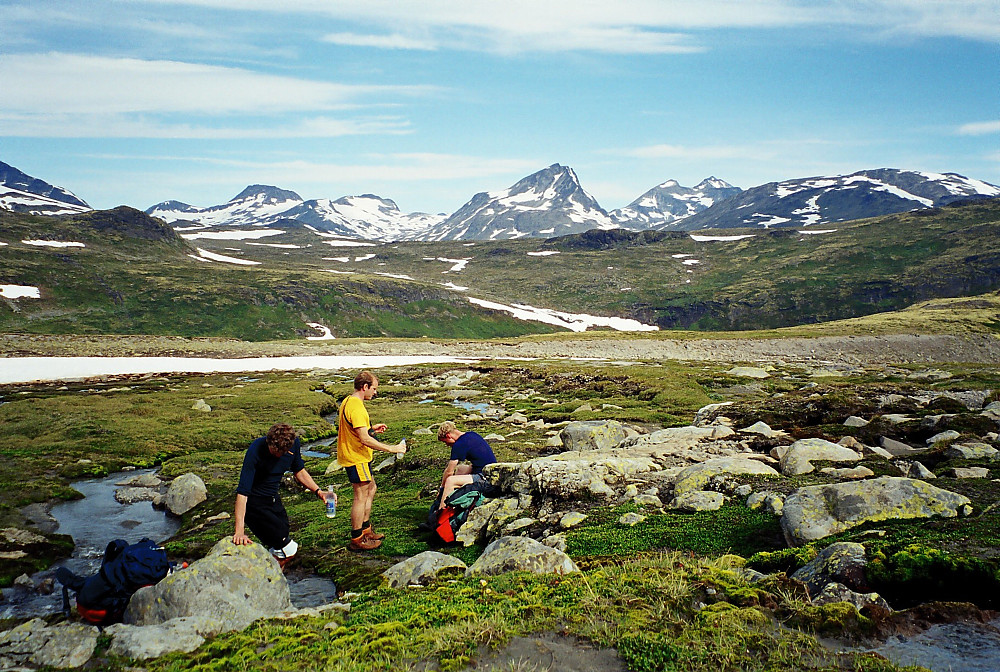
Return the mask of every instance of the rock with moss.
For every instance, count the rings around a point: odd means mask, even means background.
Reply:
[[[938,477],[919,461],[901,460],[894,460],[892,464],[897,468],[902,476],[909,478],[919,479],[924,480],[935,479]]]
[[[390,588],[404,588],[409,585],[427,585],[435,581],[441,572],[451,569],[459,569],[463,571],[467,569],[467,565],[459,559],[436,551],[426,551],[399,562],[381,574],[387,581]]]
[[[686,493],[703,490],[705,485],[715,476],[728,474],[733,475],[755,475],[776,477],[781,475],[771,467],[757,460],[740,457],[722,457],[709,460],[686,468],[679,473],[674,483],[674,492],[675,498]]]
[[[455,536],[456,541],[466,546],[470,546],[485,540],[506,522],[512,519],[520,513],[522,508],[519,498],[499,498],[485,502],[473,508],[465,522],[461,526]]]
[[[944,451],[944,455],[949,458],[956,459],[965,459],[969,460],[980,459],[995,459],[998,454],[997,449],[985,443],[977,442],[972,443],[952,444]]]
[[[786,499],[781,524],[787,543],[797,545],[824,538],[865,523],[889,520],[940,517],[954,517],[971,513],[971,502],[967,497],[934,486],[920,480],[896,477],[882,477],[863,481],[804,487],[797,490]]]
[[[172,514],[180,516],[186,513],[207,499],[207,489],[202,479],[196,474],[190,472],[176,478],[171,482],[165,498],[165,505]]]
[[[487,576],[519,571],[525,571],[537,574],[557,574],[562,575],[579,571],[574,562],[563,552],[526,537],[515,537],[507,536],[496,540],[487,546],[480,557],[466,572],[466,576]]]
[[[82,666],[89,661],[95,650],[100,632],[96,627],[82,624],[67,622],[48,626],[42,619],[36,618],[19,625],[11,630],[0,633],[0,669],[44,666],[56,668],[73,668]]]
[[[875,606],[887,611],[892,611],[887,601],[876,592],[857,592],[840,583],[830,581],[812,600],[814,605],[825,605],[837,603],[846,603],[851,605],[860,612],[867,607]]]
[[[142,588],[132,597],[124,616],[124,622],[135,625],[160,624],[177,617],[207,617],[212,622],[211,634],[242,629],[257,619],[270,617],[291,609],[289,587],[276,561],[261,544],[237,546],[227,537],[220,540],[205,557],[192,563],[188,568],[174,572],[154,586]]]
[[[805,584],[811,596],[818,595],[828,583],[835,582],[843,584],[854,590],[867,590],[868,584],[865,574],[865,567],[867,563],[865,546],[851,542],[840,542],[832,544],[824,549],[812,560],[792,574],[792,578]]]
[[[990,477],[990,469],[983,467],[956,467],[950,470],[953,477],[959,479],[984,479]]]
[[[812,472],[815,468],[811,461],[858,462],[862,457],[855,451],[840,445],[818,438],[800,439],[792,444],[780,459],[780,468],[783,475],[794,476]]]
[[[173,618],[161,624],[141,626],[120,623],[111,625],[104,632],[113,638],[108,651],[114,654],[138,660],[146,660],[177,652],[191,652],[203,644],[206,636],[213,634],[214,626],[211,619],[205,616]]]
[[[843,468],[825,467],[820,469],[820,473],[835,478],[843,480],[857,480],[867,478],[873,476],[874,472],[870,468],[863,466],[857,466],[850,468]]]
[[[627,438],[628,434],[625,427],[621,422],[613,420],[598,420],[594,421],[581,421],[571,422],[563,428],[559,435],[563,446],[568,450],[604,450],[613,448]]]
[[[688,512],[715,511],[721,508],[725,502],[725,498],[723,494],[718,492],[704,491],[690,491],[682,494],[675,498],[671,504],[671,508],[682,511]]]

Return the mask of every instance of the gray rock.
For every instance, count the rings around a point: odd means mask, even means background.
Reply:
[[[619,524],[632,527],[646,520],[646,516],[634,512],[630,512],[621,516],[618,520]]]
[[[818,595],[829,582],[837,582],[845,585],[854,590],[868,590],[868,583],[865,575],[866,551],[863,545],[851,542],[839,542],[830,545],[824,549],[811,561],[793,573],[792,578],[805,583],[811,597]]]
[[[890,452],[881,447],[864,445],[862,448],[862,455],[866,457],[876,456],[888,460],[894,457]]]
[[[875,592],[862,593],[854,591],[841,583],[831,582],[826,585],[818,595],[812,599],[814,604],[820,605],[845,602],[851,604],[859,611],[863,608],[874,605],[891,612],[891,608],[884,598]]]
[[[928,451],[930,448],[915,448],[899,441],[883,436],[880,440],[881,446],[894,457],[907,457],[922,454]]]
[[[537,574],[566,574],[579,571],[574,562],[563,552],[526,537],[513,537],[507,536],[499,539],[488,545],[482,554],[466,572],[466,576],[488,576],[517,571],[526,571]]]
[[[724,505],[725,498],[722,493],[710,491],[691,491],[680,495],[673,500],[670,508],[688,512],[713,511],[720,509]]]
[[[927,444],[932,446],[938,443],[946,441],[952,441],[960,437],[960,433],[954,430],[948,430],[934,435],[926,440]]]
[[[159,477],[152,473],[136,474],[117,483],[116,486],[123,487],[156,488],[160,486],[163,482]]]
[[[905,414],[887,414],[880,417],[885,421],[895,425],[902,424],[913,421],[914,419],[913,417]]]
[[[847,480],[856,480],[870,477],[874,475],[873,471],[867,467],[863,466],[857,466],[852,468],[836,468],[830,467],[822,468],[820,472],[832,477]]]
[[[565,552],[567,547],[567,539],[565,533],[560,533],[556,534],[553,534],[542,539],[540,542],[544,545],[557,550]]]
[[[227,537],[220,540],[205,557],[192,563],[189,567],[171,574],[154,586],[142,588],[131,599],[123,619],[127,624],[140,625],[162,624],[171,619],[188,616],[210,618],[213,634],[244,628],[257,619],[270,617],[291,609],[288,585],[276,561],[261,544],[237,546]]]
[[[781,524],[786,539],[790,545],[798,545],[826,537],[868,522],[887,520],[941,517],[954,517],[968,513],[971,502],[967,497],[934,486],[920,480],[894,477],[881,477],[876,479],[800,488],[786,499]]]
[[[786,433],[782,431],[775,431],[768,425],[761,421],[759,421],[750,426],[739,430],[740,432],[756,434],[768,438],[774,438],[782,436]]]
[[[106,628],[105,632],[114,637],[108,651],[117,655],[139,660],[145,660],[159,657],[174,652],[191,652],[203,644],[206,636],[213,634],[214,627],[210,618],[206,616],[173,618],[161,624],[141,626],[122,624],[114,624]]]
[[[633,500],[637,505],[641,506],[658,508],[662,508],[663,504],[660,498],[656,495],[647,494],[640,494],[633,498]]]
[[[41,619],[36,618],[21,624],[11,630],[0,633],[0,668],[7,669],[28,665],[35,666],[49,666],[62,669],[80,667],[90,659],[94,652],[100,632],[97,627],[76,623],[67,622],[49,626]]]
[[[726,374],[739,377],[743,377],[759,379],[769,378],[770,374],[767,370],[757,367],[749,367],[737,366],[725,372]]]
[[[990,469],[983,467],[971,467],[961,468],[957,467],[950,470],[952,474],[955,478],[962,479],[975,479],[988,478],[990,474]]]
[[[735,496],[741,498],[745,498],[753,493],[753,487],[748,484],[744,484],[737,487],[734,492]]]
[[[574,451],[593,450],[601,450],[613,448],[627,438],[626,428],[621,422],[613,420],[598,420],[596,421],[587,421],[571,422],[563,428],[559,435],[563,446],[568,450]]]
[[[770,513],[776,516],[781,516],[783,512],[785,497],[778,493],[766,493],[763,503]]]
[[[169,486],[165,500],[165,504],[168,510],[175,515],[182,515],[207,499],[207,489],[201,478],[193,473],[189,472],[174,479]]]
[[[503,526],[503,534],[512,534],[520,530],[530,527],[538,522],[536,519],[529,517],[521,517],[523,518],[518,518],[510,522]]]
[[[404,588],[410,584],[427,585],[435,581],[440,573],[446,569],[455,568],[463,570],[467,569],[467,565],[458,558],[434,551],[426,551],[399,562],[381,574],[388,582],[389,588]]]
[[[739,457],[724,457],[710,459],[698,464],[686,468],[679,473],[674,485],[674,495],[677,497],[687,492],[702,490],[712,477],[725,474],[737,475],[742,474],[773,476],[779,476],[779,473],[769,466],[758,461]]]
[[[851,427],[863,427],[869,424],[869,421],[857,416],[850,416],[842,423],[846,426]]]
[[[513,412],[504,419],[504,422],[511,424],[526,425],[528,421],[528,417],[519,412]]]
[[[152,502],[156,497],[158,491],[150,487],[136,487],[130,486],[116,489],[114,493],[114,497],[116,501],[122,504],[130,504],[143,501],[148,501]]]
[[[202,412],[211,412],[212,410],[211,406],[206,403],[204,399],[197,399],[191,407],[191,410],[196,410]]]
[[[501,526],[511,519],[515,518],[522,509],[518,498],[505,498],[503,499],[494,499],[480,504],[471,511],[466,521],[459,529],[455,536],[457,541],[468,547],[486,539],[494,531],[499,530]]]
[[[699,426],[712,414],[716,411],[720,409],[733,404],[733,402],[722,402],[707,405],[701,408],[696,412],[693,423],[694,425]]]
[[[589,517],[585,514],[575,511],[571,511],[564,514],[559,521],[559,526],[563,529],[569,529],[579,525]]]
[[[900,460],[896,460],[892,463],[899,470],[901,475],[905,477],[924,480],[936,479],[938,477],[919,461]]]
[[[860,455],[849,448],[818,438],[801,439],[792,444],[780,460],[780,468],[783,475],[790,476],[799,475],[812,472],[815,467],[810,463],[814,460],[840,462],[855,462],[861,459]]]
[[[993,459],[1000,451],[985,443],[971,443],[967,444],[951,444],[944,452],[944,456],[954,459]]]
[[[507,440],[505,436],[496,433],[492,433],[484,436],[484,440],[488,442],[504,442]]]
[[[429,436],[435,434],[428,428],[416,428],[412,433],[412,435],[417,436]]]

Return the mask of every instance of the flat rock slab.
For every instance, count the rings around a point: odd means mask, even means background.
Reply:
[[[771,476],[781,476],[778,472],[768,465],[756,460],[739,457],[728,457],[711,459],[686,468],[679,473],[674,485],[674,496],[678,497],[689,492],[701,491],[713,476],[728,474],[736,475],[743,474]]]
[[[967,497],[937,487],[920,480],[896,477],[881,477],[877,479],[800,488],[786,499],[781,524],[787,542],[791,545],[799,545],[829,536],[868,522],[888,520],[939,517],[954,517],[971,513],[971,503]]]
[[[386,570],[382,575],[388,582],[390,588],[403,588],[409,585],[427,585],[435,580],[440,572],[449,568],[466,569],[467,565],[459,559],[436,551],[425,551],[400,562]]]
[[[812,464],[812,460],[838,462],[858,462],[862,457],[852,449],[818,438],[808,438],[799,440],[792,444],[780,459],[780,468],[783,475],[790,476],[799,475],[812,472],[815,468]]]

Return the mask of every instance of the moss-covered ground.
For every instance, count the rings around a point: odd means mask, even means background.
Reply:
[[[452,419],[463,428],[506,437],[492,443],[500,461],[520,461],[547,453],[545,430],[516,428],[493,418],[470,419],[436,384],[453,368],[427,365],[380,370],[380,396],[368,404],[373,421],[388,423],[387,442],[407,438],[410,450],[396,465],[379,473],[373,523],[388,536],[380,549],[360,557],[346,550],[351,492],[342,471],[324,475],[333,458],[306,458],[307,467],[321,485],[334,484],[340,495],[339,515],[331,521],[315,498],[294,489],[284,496],[300,551],[296,569],[332,576],[340,589],[359,593],[349,614],[330,612],[319,618],[260,622],[245,631],[216,637],[192,654],[143,663],[148,670],[375,670],[424,665],[434,669],[463,669],[517,635],[545,632],[577,636],[602,647],[614,647],[631,670],[897,669],[877,658],[831,655],[812,634],[864,637],[874,626],[858,612],[810,606],[798,586],[783,578],[833,540],[861,541],[869,550],[871,583],[898,607],[914,589],[926,598],[968,599],[989,607],[1000,581],[997,560],[1000,489],[991,480],[959,481],[945,474],[958,463],[937,450],[928,465],[939,474],[937,485],[969,495],[975,510],[971,518],[864,526],[809,547],[786,550],[775,516],[733,500],[716,513],[689,514],[645,509],[646,522],[629,528],[617,521],[636,504],[591,508],[587,521],[567,534],[567,550],[584,571],[567,577],[509,575],[481,580],[456,577],[429,588],[397,592],[383,588],[379,573],[400,559],[434,547],[471,563],[483,549],[439,547],[416,526],[424,520],[448,452],[435,436],[413,432]],[[331,437],[335,431],[328,418],[352,387],[342,372],[276,374],[139,377],[104,383],[9,386],[0,390],[0,510],[3,526],[22,525],[21,506],[75,496],[72,480],[135,466],[159,465],[168,478],[193,470],[208,484],[209,500],[182,518],[182,529],[167,545],[174,559],[196,559],[233,530],[231,519],[210,519],[233,510],[233,492],[246,445],[279,419],[292,423],[307,440]],[[697,409],[712,402],[734,401],[722,411],[740,428],[761,420],[794,436],[872,437],[842,425],[847,415],[873,416],[884,394],[1000,388],[1000,377],[989,367],[951,367],[951,379],[912,382],[906,370],[859,371],[848,377],[813,379],[793,366],[750,387],[712,364],[573,362],[478,363],[464,389],[475,394],[465,400],[552,421],[613,418],[647,429],[689,423]],[[914,423],[893,426],[894,437],[915,442],[925,436],[922,417],[940,413],[945,402],[910,409]],[[816,473],[753,484],[781,492],[831,479]],[[762,584],[750,584],[734,569],[744,564],[775,576]],[[953,420],[966,437],[980,439],[980,428],[957,411]],[[65,541],[54,537],[37,555],[49,559],[66,553]],[[133,663],[101,654],[100,665],[113,670],[129,668]],[[23,569],[4,564],[1,580],[8,583]],[[199,398],[211,406],[210,413],[191,408]],[[884,471],[887,467],[870,458],[865,464]]]

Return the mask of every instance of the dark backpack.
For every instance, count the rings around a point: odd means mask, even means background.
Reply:
[[[100,571],[109,584],[118,592],[130,595],[142,587],[155,584],[167,576],[171,568],[165,550],[147,537],[129,546],[125,540],[117,539],[109,543]]]

